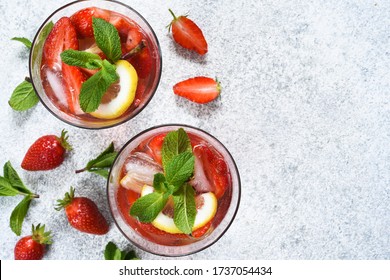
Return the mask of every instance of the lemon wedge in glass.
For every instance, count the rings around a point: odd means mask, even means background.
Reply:
[[[208,192],[196,196],[195,198],[197,211],[193,228],[192,229],[193,231],[202,227],[212,220],[216,213],[217,209],[217,199],[213,192]],[[156,218],[152,221],[152,225],[159,229],[172,234],[183,233],[176,227],[172,216],[163,212],[167,211],[165,209],[158,214]],[[154,190],[152,186],[145,185],[142,190],[141,196],[144,196],[153,192]],[[168,207],[164,207],[166,208],[173,207],[168,201]],[[171,212],[168,208],[167,212]]]
[[[135,69],[128,61],[124,60],[120,60],[115,63],[116,67],[116,71],[119,77],[118,81],[109,87],[109,88],[102,98],[102,102],[96,111],[89,113],[94,117],[102,119],[113,119],[118,117],[125,113],[128,108],[130,107],[134,100],[137,87],[138,79],[137,73]]]

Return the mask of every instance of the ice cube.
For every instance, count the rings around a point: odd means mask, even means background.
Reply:
[[[194,147],[193,151],[195,158],[194,176],[192,180],[189,182],[194,188],[197,193],[201,193],[212,192],[214,191],[214,185],[208,180],[206,169],[205,171],[206,166],[204,165],[204,161],[207,160],[206,156],[204,153],[205,146],[201,144]]]
[[[56,72],[49,69],[47,69],[46,73],[46,77],[49,84],[52,89],[53,92],[60,105],[66,107],[67,105],[67,101],[65,93],[63,88],[62,77],[61,73],[60,72]]]
[[[130,156],[125,165],[126,173],[125,177],[123,177],[120,183],[123,187],[134,191],[141,194],[142,187],[145,185],[153,185],[154,174],[163,172],[162,167],[151,159],[146,153],[136,152]]]

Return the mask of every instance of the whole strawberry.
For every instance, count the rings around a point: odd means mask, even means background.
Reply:
[[[208,48],[207,42],[200,28],[191,20],[186,16],[182,16],[176,17],[170,8],[169,11],[173,17],[172,21],[169,25],[169,29],[172,28],[172,35],[175,42],[185,48],[196,52],[201,55],[207,54]]]
[[[38,224],[35,228],[32,224],[32,235],[28,236],[22,238],[16,243],[14,251],[14,256],[15,260],[39,260],[43,258],[45,251],[45,244],[52,244],[51,236],[51,232],[45,232],[45,225]]]
[[[70,192],[65,194],[64,200],[57,200],[58,203],[55,209],[58,211],[65,208],[66,215],[71,226],[80,231],[83,232],[92,234],[103,235],[107,233],[109,228],[107,221],[104,217],[100,212],[98,208],[94,202],[88,198],[84,197],[74,197],[74,193],[75,189],[71,187]]]
[[[50,170],[55,168],[59,166],[64,160],[65,152],[72,149],[67,140],[68,139],[67,132],[63,130],[60,137],[53,135],[46,135],[41,137],[34,142],[28,150],[22,162],[21,167],[26,170],[32,171],[43,170]]]

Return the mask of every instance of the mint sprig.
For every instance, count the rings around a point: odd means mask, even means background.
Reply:
[[[195,192],[191,185],[187,183],[193,175],[195,159],[192,150],[190,140],[185,130],[181,128],[176,131],[169,132],[165,137],[162,148],[162,153],[164,174],[160,173],[155,174],[153,184],[154,192],[139,198],[135,201],[130,210],[130,215],[136,217],[139,221],[147,223],[153,221],[164,208],[169,198],[173,196],[174,208],[174,223],[183,233],[190,234],[194,223],[196,214],[195,199]]]
[[[87,52],[70,49],[62,52],[60,56],[63,62],[69,65],[85,68],[93,70],[96,69],[100,69],[102,66],[102,60],[99,55],[93,53]]]
[[[3,176],[4,177],[0,176],[0,196],[10,196],[23,195],[24,197],[20,202],[14,209],[11,214],[10,219],[10,226],[12,230],[18,237],[21,233],[22,225],[25,217],[28,211],[31,201],[35,198],[39,198],[39,195],[32,193],[24,184],[20,178],[16,171],[12,166],[9,160],[3,167]]]
[[[87,113],[94,112],[99,106],[105,93],[106,93],[109,87],[119,79],[119,77],[116,72],[116,66],[111,64],[105,59],[102,63],[102,68],[96,73],[83,83],[81,89],[79,98],[80,106],[83,111]]]
[[[115,243],[111,242],[110,242],[106,245],[104,253],[104,259],[107,260],[139,260],[134,250],[128,251],[129,252],[123,251],[122,251],[117,247]]]
[[[100,154],[95,158],[89,161],[85,167],[76,171],[76,173],[80,173],[86,171],[101,175],[102,176],[106,178],[108,178],[109,171],[117,155],[117,152],[115,151],[114,144],[112,141],[111,144]]]
[[[25,80],[17,86],[13,92],[8,102],[11,107],[12,108],[17,111],[25,111],[33,107],[37,104],[39,100],[32,85],[31,80],[28,76]],[[38,51],[42,46],[46,38],[54,26],[53,22],[50,21],[45,25],[41,31],[33,52],[33,60],[37,55]],[[24,44],[28,49],[32,49],[32,44],[30,40],[26,38],[22,37],[14,37],[10,40],[18,41]]]
[[[107,59],[102,60],[99,55],[84,51],[70,50],[66,50],[60,54],[63,62],[69,65],[90,69],[101,69],[82,84],[79,99],[81,108],[84,112],[89,113],[96,111],[101,103],[104,95],[110,86],[119,80],[119,76],[116,72],[116,68],[115,64],[121,57],[121,46],[119,34],[115,27],[111,24],[103,19],[92,17],[92,23],[95,40],[97,45],[103,52],[106,55]]]

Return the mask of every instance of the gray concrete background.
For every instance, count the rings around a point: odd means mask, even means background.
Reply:
[[[33,202],[24,223],[22,235],[28,235],[32,223],[45,223],[54,234],[54,243],[46,254],[45,259],[102,259],[104,246],[112,240],[122,248],[133,248],[115,227],[110,216],[105,195],[105,180],[92,174],[73,174],[73,170],[82,166],[112,141],[119,147],[138,132],[155,125],[178,122],[199,127],[213,134],[230,150],[240,170],[242,183],[241,205],[236,219],[226,234],[212,247],[182,259],[390,259],[390,124],[389,55],[390,1],[207,1],[124,1],[144,15],[154,29],[160,42],[163,56],[163,72],[159,89],[150,103],[136,118],[120,126],[104,130],[83,130],[66,125],[51,115],[41,104],[26,112],[14,112],[7,103],[12,91],[28,73],[28,52],[20,43],[9,40],[15,36],[24,36],[32,39],[39,26],[52,11],[69,1],[0,1],[2,11],[0,37],[1,57],[0,132],[0,164],[11,161],[27,185],[42,196]],[[79,233],[68,225],[64,214],[52,210],[56,200],[71,186],[76,186],[78,194],[88,196],[96,201],[111,224],[110,232],[102,237]],[[59,133],[63,128],[67,129],[74,149],[61,167],[49,172],[28,172],[21,169],[20,164],[27,149],[41,135]],[[172,8],[177,15],[188,13],[202,29],[209,44],[209,52],[203,59],[176,46],[165,27],[172,20],[167,8]],[[222,98],[208,105],[197,105],[173,95],[172,87],[176,82],[197,75],[218,77],[223,87]],[[12,259],[14,246],[18,239],[8,226],[10,213],[21,197],[0,197],[0,259]],[[142,259],[162,259],[137,249]]]

